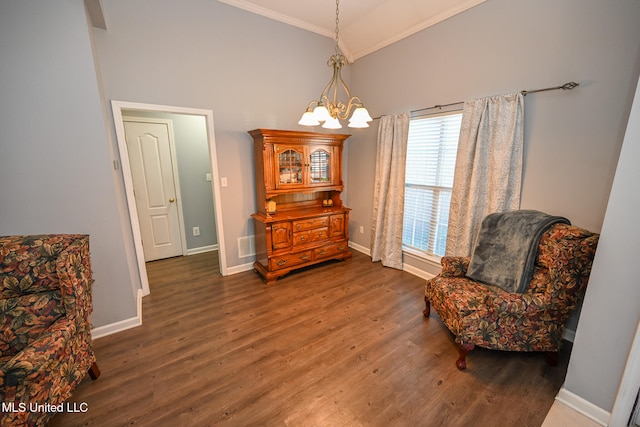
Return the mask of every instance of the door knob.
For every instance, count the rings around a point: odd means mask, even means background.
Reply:
[[[175,202],[175,198],[170,198],[169,201],[170,203],[174,203]]]

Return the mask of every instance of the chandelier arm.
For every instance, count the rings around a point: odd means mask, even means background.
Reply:
[[[354,109],[363,106],[358,97],[350,97],[348,103],[345,107],[343,102],[343,106],[344,110],[342,115],[339,117],[343,120],[350,116],[352,110],[356,110]]]
[[[321,94],[320,99],[321,100],[325,99],[324,100],[328,101],[329,99],[327,95],[331,87],[335,84],[336,80],[336,74],[334,69],[334,73],[328,84],[326,85]]]
[[[339,79],[344,91],[345,91],[348,101],[346,105],[343,101],[342,105],[340,119],[344,120],[350,115],[352,110],[359,107],[364,106],[358,96],[351,96],[350,91],[343,79],[339,73]]]
[[[336,75],[336,69],[334,69],[334,77],[333,81],[335,82],[332,92],[333,92],[332,105],[335,108],[339,108],[338,93],[338,81],[341,81],[341,79],[338,71],[337,76]]]
[[[339,71],[338,74],[339,81],[342,87],[346,94],[348,100],[352,98],[349,90],[346,84],[342,78],[341,74]]]
[[[340,101],[335,106],[335,113],[337,118],[343,120],[348,116],[347,112],[347,107],[344,102]]]

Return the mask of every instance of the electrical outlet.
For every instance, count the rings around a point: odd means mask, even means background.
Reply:
[[[360,234],[364,234],[364,227],[362,226],[360,226],[359,229]]]
[[[193,236],[198,236],[200,235],[200,231],[199,227],[193,227]]]
[[[221,177],[221,186],[223,187],[227,187],[228,185],[227,177]]]

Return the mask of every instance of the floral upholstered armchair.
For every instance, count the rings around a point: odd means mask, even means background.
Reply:
[[[492,349],[514,351],[538,351],[547,353],[547,361],[551,366],[556,364],[565,324],[572,310],[576,308],[585,290],[598,240],[598,235],[565,223],[555,223],[540,235],[530,278],[519,292],[505,289],[467,277],[472,257],[443,257],[441,261],[443,268],[437,276],[427,281],[425,292],[426,308],[423,315],[428,318],[432,306],[446,327],[452,332],[459,347],[459,357],[455,364],[461,370],[466,368],[466,354],[476,346]]]
[[[92,282],[89,247],[89,237],[85,235],[36,235],[32,236],[10,236],[0,237],[0,325],[2,329],[0,340],[0,401],[3,405],[0,420],[0,426],[43,426],[54,413],[46,409],[62,404],[88,372],[93,380],[100,376],[92,346],[90,326],[88,317],[92,310],[91,286]]]

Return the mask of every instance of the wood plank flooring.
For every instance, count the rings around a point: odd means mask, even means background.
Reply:
[[[460,372],[455,367],[457,352],[453,339],[434,312],[428,320],[422,316],[424,280],[405,272],[386,268],[357,252],[349,262],[331,262],[290,274],[267,287],[254,271],[226,277],[219,276],[215,252],[148,263],[151,294],[143,299],[143,326],[96,340],[94,345],[102,375],[96,382],[85,378],[69,401],[88,405],[85,413],[61,413],[52,418],[51,426],[396,426],[540,426],[564,380],[570,349],[568,345],[561,351],[559,367],[548,367],[543,354],[507,353],[477,349],[469,354],[467,371]]]

